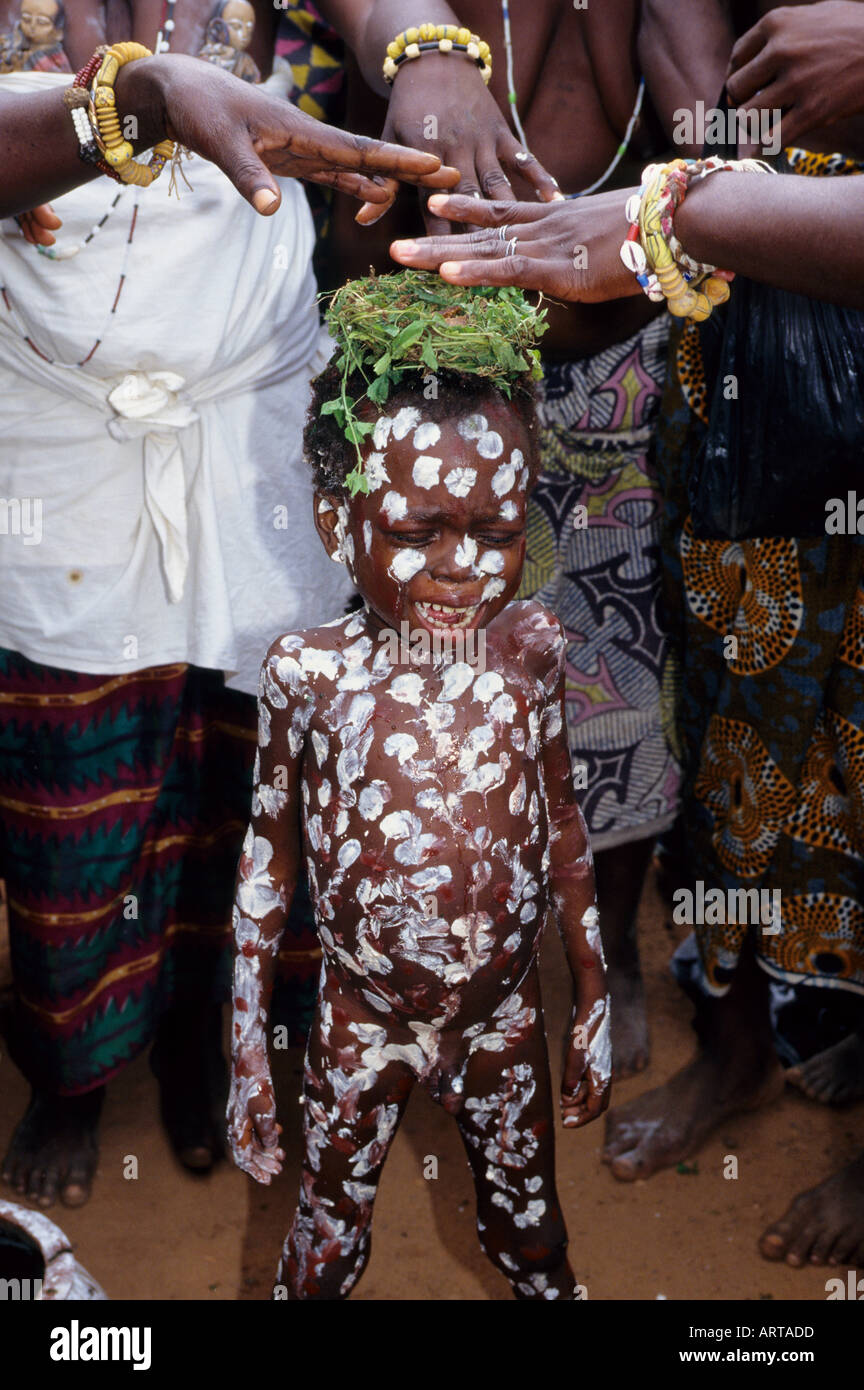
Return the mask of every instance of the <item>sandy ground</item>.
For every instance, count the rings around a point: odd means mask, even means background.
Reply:
[[[698,1156],[698,1171],[668,1171],[631,1185],[617,1183],[599,1160],[603,1121],[577,1134],[558,1129],[559,1191],[570,1234],[572,1263],[590,1299],[763,1299],[824,1300],[828,1270],[797,1270],[763,1261],[755,1247],[758,1234],[800,1188],[812,1185],[851,1158],[864,1141],[864,1104],[836,1110],[816,1106],[789,1089],[770,1109],[729,1122]],[[98,1179],[90,1205],[73,1212],[59,1206],[48,1213],[70,1236],[83,1263],[113,1298],[258,1300],[269,1294],[281,1240],[289,1222],[298,1182],[301,1053],[275,1053],[275,1073],[288,1160],[283,1176],[270,1189],[258,1186],[225,1162],[206,1178],[192,1178],[174,1161],[158,1122],[156,1086],[143,1057],[111,1086],[105,1108]],[[371,1262],[353,1300],[500,1300],[510,1298],[509,1286],[481,1254],[474,1230],[472,1186],[454,1123],[417,1089],[385,1169],[377,1202]],[[648,882],[640,912],[640,935],[647,976],[654,1054],[649,1072],[617,1086],[612,1105],[655,1085],[685,1060],[691,1050],[690,1009],[666,968],[675,941],[652,882]],[[556,1076],[567,1005],[568,976],[560,943],[550,932],[542,954],[544,1003]],[[0,1150],[4,1148],[28,1096],[23,1079],[5,1055],[0,1062]],[[423,1179],[424,1160],[431,1154],[438,1159],[438,1180]],[[738,1157],[738,1179],[723,1178],[728,1155]],[[138,1159],[138,1179],[123,1177],[129,1155]]]

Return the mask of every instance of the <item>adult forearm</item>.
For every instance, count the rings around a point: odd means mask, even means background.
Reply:
[[[675,111],[694,109],[696,102],[702,100],[708,107],[716,103],[724,85],[728,63],[735,37],[724,0],[643,0],[638,39],[638,53],[649,96],[671,142],[676,126]],[[696,157],[701,150],[683,145],[677,153]]]
[[[382,68],[387,44],[399,33],[408,27],[424,22],[436,24],[462,24],[458,13],[442,0],[425,0],[419,18],[416,0],[322,0],[318,8],[341,35],[353,52],[370,87],[386,96],[390,90],[382,76]]]
[[[56,88],[49,92],[11,95],[0,98],[0,154],[4,171],[0,193],[0,217],[9,217],[59,196],[75,187],[102,175],[79,158],[77,139],[69,112],[63,103],[63,90]],[[166,60],[161,58],[140,60],[123,68],[118,75],[115,87],[118,109],[123,117],[134,116],[137,123],[137,136],[133,143],[137,149],[149,148],[165,135],[164,117],[158,93],[159,72]]]
[[[685,250],[696,259],[721,266],[773,286],[864,310],[864,240],[860,233],[864,211],[864,176],[828,180],[786,176],[720,173],[693,187],[675,217],[675,230]]]

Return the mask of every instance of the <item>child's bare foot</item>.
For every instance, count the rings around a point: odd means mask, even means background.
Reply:
[[[79,1207],[88,1201],[98,1159],[98,1125],[105,1089],[101,1087],[81,1096],[60,1097],[33,1089],[27,1111],[14,1133],[2,1167],[2,1180],[43,1208],[51,1207],[59,1197],[67,1207]]]
[[[159,1081],[162,1121],[176,1155],[187,1169],[200,1173],[208,1172],[224,1152],[223,1134],[225,1101],[227,1096],[227,1069],[221,1046],[221,1008],[217,1006],[201,1010],[172,1009],[162,1017],[150,1058],[151,1068]]]
[[[607,980],[611,997],[611,1027],[613,1070],[613,1079],[618,1080],[640,1072],[649,1064],[650,1052],[644,986],[638,963],[629,970],[610,964],[607,970]]]
[[[783,1260],[793,1266],[801,1266],[808,1262],[817,1265],[846,1265],[864,1267],[864,1152],[845,1167],[818,1185],[796,1196],[783,1217],[765,1231],[758,1245],[765,1258],[776,1261]]]
[[[864,1094],[864,1039],[857,1032],[785,1072],[786,1079],[811,1099],[824,1104],[841,1104],[860,1099]]]
[[[664,1085],[609,1113],[603,1158],[619,1181],[634,1181],[691,1156],[719,1123],[738,1111],[752,1109],[779,1095],[783,1087],[782,1072],[772,1052],[751,1061],[749,1066],[734,1066],[729,1058],[715,1059],[703,1053]]]

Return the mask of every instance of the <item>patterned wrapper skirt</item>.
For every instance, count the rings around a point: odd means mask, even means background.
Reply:
[[[695,942],[677,954],[677,972],[685,985],[718,997],[728,991],[745,939],[749,934],[760,966],[772,977],[774,1018],[787,1013],[777,1041],[786,1060],[798,1060],[844,1035],[864,1014],[864,545],[861,538],[712,540],[695,538],[688,516],[687,476],[706,429],[711,384],[705,382],[697,327],[676,330],[657,440],[658,471],[664,494],[664,582],[681,676],[677,724],[684,768],[681,827],[690,891],[754,889],[779,903],[779,922],[766,929],[762,921],[695,923]],[[847,161],[812,156],[791,162],[796,173],[849,173]],[[823,460],[814,459],[814,467],[830,468],[830,439]]]
[[[60,1094],[76,1095],[106,1082],[152,1041],[159,1014],[171,1005],[197,1006],[226,999],[230,988],[230,926],[234,876],[249,813],[257,724],[255,699],[225,688],[221,673],[175,664],[118,676],[82,675],[33,663],[19,654],[0,649],[0,876],[6,880],[16,1008],[9,1044],[13,1057],[32,1084]],[[273,1021],[288,1021],[298,1041],[312,1000],[320,957],[307,897],[302,894],[286,934],[280,966],[292,989]]]
[[[679,769],[671,744],[674,698],[666,638],[660,611],[660,493],[648,456],[665,375],[669,323],[663,315],[629,339],[586,360],[544,363],[541,475],[528,504],[526,565],[520,597],[535,597],[558,615],[567,634],[566,704],[570,745],[575,761],[584,764],[581,799],[595,851],[656,834],[670,827],[676,815]]]

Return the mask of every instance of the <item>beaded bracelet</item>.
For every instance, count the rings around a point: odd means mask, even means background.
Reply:
[[[386,82],[392,84],[403,62],[419,58],[426,52],[463,53],[479,68],[484,83],[488,85],[492,75],[491,52],[489,45],[467,29],[454,25],[436,25],[425,23],[417,27],[412,27],[402,32],[387,46],[383,75]]]
[[[152,56],[151,51],[142,45],[132,42],[122,42],[106,49],[91,89],[91,116],[96,128],[96,139],[106,163],[112,168],[123,183],[146,187],[152,184],[175,154],[175,142],[166,139],[156,145],[147,165],[133,159],[133,147],[122,135],[117,111],[114,84],[119,69],[129,62]]]
[[[665,165],[648,165],[643,172],[641,190],[627,201],[626,216],[631,225],[620,253],[623,263],[634,272],[643,291],[654,302],[666,301],[669,311],[675,316],[701,322],[708,318],[716,305],[728,300],[734,273],[698,262],[687,256],[674,233],[673,218],[692,183],[722,170],[737,172],[777,172],[760,160],[727,160],[715,156],[702,160],[677,159]]]
[[[71,116],[79,146],[79,157],[116,181],[121,182],[118,174],[103,160],[89,112],[90,102],[90,85],[108,48],[103,45],[97,48],[88,62],[75,76],[71,85],[64,90],[63,101]]]

